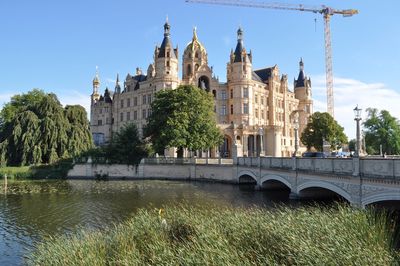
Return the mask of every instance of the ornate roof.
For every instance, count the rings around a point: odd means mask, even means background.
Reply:
[[[196,28],[195,26],[193,29],[193,34],[192,41],[188,43],[185,49],[184,53],[186,53],[188,51],[194,51],[198,49],[200,49],[202,53],[206,53],[206,50],[202,43],[198,40]]]

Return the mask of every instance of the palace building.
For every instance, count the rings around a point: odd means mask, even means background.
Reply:
[[[179,77],[179,49],[173,47],[170,32],[170,26],[167,21],[164,26],[164,37],[160,47],[156,46],[154,53],[154,61],[148,67],[145,73],[137,67],[135,75],[128,74],[121,88],[118,74],[115,87],[113,92],[106,88],[103,94],[99,93],[100,83],[98,72],[93,80],[93,92],[91,96],[91,111],[90,118],[91,130],[96,145],[101,145],[109,140],[113,132],[117,132],[125,123],[136,123],[140,134],[146,124],[146,120],[151,111],[151,104],[156,92],[166,89],[174,89],[181,85],[191,84],[212,93],[215,100],[215,112],[217,124],[224,136],[224,143],[219,147],[210,151],[198,153],[197,156],[223,157],[242,156],[291,156],[295,150],[296,134],[300,135],[313,111],[313,103],[311,95],[311,80],[304,74],[304,62],[300,60],[298,78],[294,80],[294,87],[292,92],[289,88],[287,75],[281,75],[277,65],[260,69],[253,69],[252,60],[252,51],[248,52],[244,45],[243,36],[243,31],[240,27],[237,32],[237,44],[235,50],[231,50],[227,67],[227,82],[221,82],[215,76],[208,62],[207,51],[199,40],[195,28],[192,39],[183,51],[182,62],[182,78]],[[168,149],[166,156],[176,156],[173,149]],[[306,149],[300,144],[299,152]]]

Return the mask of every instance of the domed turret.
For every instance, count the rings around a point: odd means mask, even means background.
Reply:
[[[98,68],[96,65],[96,73],[92,83],[93,85],[92,101],[98,101],[100,97],[99,93],[100,81],[98,72]]]
[[[208,62],[207,53],[205,48],[202,43],[198,39],[196,26],[193,29],[193,34],[191,42],[188,43],[184,51],[183,58],[183,79],[189,79],[194,76],[197,71],[203,66],[207,66]]]

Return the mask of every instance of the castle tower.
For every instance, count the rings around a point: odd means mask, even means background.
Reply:
[[[197,34],[196,27],[194,27],[192,41],[188,43],[184,51],[182,64],[183,74],[182,80],[186,83],[191,84],[199,87],[204,89],[208,91],[210,90],[210,83],[212,72],[208,65],[208,58],[207,53],[205,48],[202,44],[198,39]]]
[[[93,92],[91,96],[92,102],[92,104],[97,101],[98,101],[100,97],[99,90],[100,85],[100,81],[98,73],[98,68],[96,65],[96,73],[92,83],[93,85]]]
[[[165,22],[164,27],[164,38],[160,47],[156,47],[154,56],[155,62],[155,78],[164,80],[166,79],[171,80],[171,87],[173,88],[177,86],[179,82],[178,73],[178,48],[174,49],[170,37],[170,25],[167,18],[166,24]]]
[[[252,79],[252,53],[247,53],[244,46],[243,37],[244,33],[241,27],[237,30],[237,43],[234,53],[231,49],[230,60],[228,64],[227,75],[228,81],[234,81],[248,79]]]
[[[227,65],[227,69],[228,91],[227,90],[228,100],[228,116],[229,122],[237,125],[244,124],[252,125],[251,119],[253,108],[252,106],[253,86],[249,86],[252,82],[252,55],[247,53],[243,41],[243,31],[240,27],[237,32],[237,43],[234,53],[232,50],[230,56],[230,61]]]
[[[299,100],[298,110],[302,110],[299,113],[299,133],[301,134],[306,126],[307,125],[309,116],[313,113],[312,106],[313,108],[313,104],[311,88],[311,80],[305,75],[304,70],[304,63],[301,57],[299,64],[299,73],[298,78],[294,80],[294,86],[295,98]]]

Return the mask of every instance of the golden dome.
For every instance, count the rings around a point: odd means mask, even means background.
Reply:
[[[198,39],[196,29],[196,27],[194,27],[193,30],[193,34],[192,41],[188,43],[186,47],[184,52],[185,54],[190,51],[191,52],[196,51],[194,50],[200,49],[201,52],[205,54],[206,54],[206,50],[203,45],[202,45]]]

